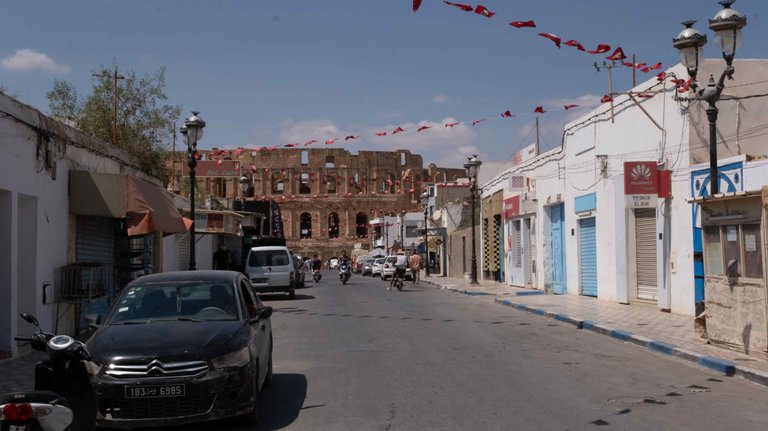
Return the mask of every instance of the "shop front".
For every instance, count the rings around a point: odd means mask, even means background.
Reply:
[[[536,272],[535,268],[536,252],[535,219],[536,203],[527,193],[522,193],[503,199],[503,215],[505,223],[504,230],[505,242],[504,259],[506,278],[506,283],[510,285],[530,288],[536,286]]]

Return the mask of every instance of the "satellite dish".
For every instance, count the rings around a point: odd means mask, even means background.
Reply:
[[[441,216],[441,210],[435,210],[432,215],[432,219],[435,221],[436,221],[440,220]]]

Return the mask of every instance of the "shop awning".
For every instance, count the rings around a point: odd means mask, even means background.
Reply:
[[[69,177],[69,194],[70,212],[74,214],[127,219],[127,234],[131,236],[160,232],[165,234],[182,233],[188,230],[179,211],[175,207],[171,198],[165,190],[149,182],[129,175],[98,173],[82,171],[71,171]]]

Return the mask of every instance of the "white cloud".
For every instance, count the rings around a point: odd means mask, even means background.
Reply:
[[[434,96],[432,100],[436,103],[444,103],[448,101],[448,96],[444,94],[439,94],[435,96]]]
[[[313,140],[323,141],[332,138],[339,138],[343,139],[347,134],[334,124],[331,120],[322,119],[316,120],[305,120],[301,121],[287,120],[280,121],[280,126],[285,129],[281,132],[279,136],[288,143],[299,143],[304,144],[306,141]]]
[[[59,74],[67,73],[71,68],[67,65],[57,63],[47,55],[31,49],[19,49],[12,55],[3,58],[0,65],[4,70],[19,71],[31,71],[38,70],[50,73]]]

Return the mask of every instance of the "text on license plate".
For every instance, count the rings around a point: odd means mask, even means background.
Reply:
[[[134,386],[125,386],[125,398],[145,398],[168,397],[180,397],[185,395],[185,384],[173,384],[169,385]]]

